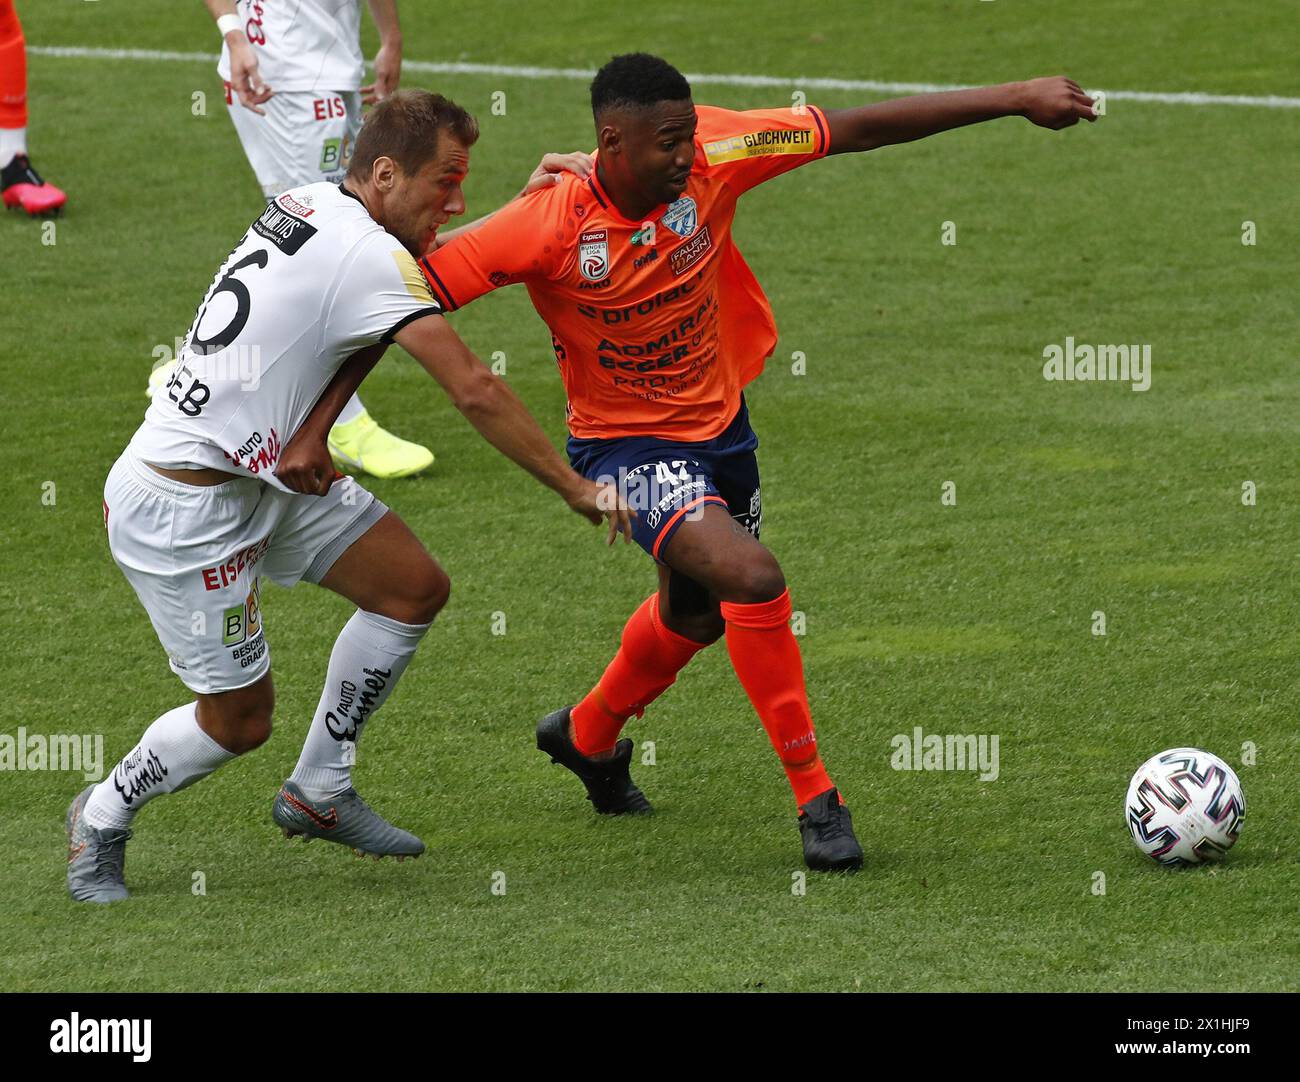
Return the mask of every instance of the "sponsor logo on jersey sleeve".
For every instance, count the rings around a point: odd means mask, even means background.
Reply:
[[[662,216],[661,221],[664,226],[682,238],[688,238],[695,232],[698,222],[697,206],[693,198],[684,196],[670,204]]]
[[[295,255],[307,241],[316,234],[317,229],[301,218],[287,212],[273,200],[252,226],[253,231],[273,244],[286,255]]]
[[[405,249],[393,249],[391,254],[406,289],[413,298],[425,305],[436,307],[441,310],[442,306],[433,295],[427,280],[420,271],[413,257]]]
[[[768,129],[704,143],[703,147],[708,164],[713,165],[760,156],[779,155],[809,155],[815,153],[814,133],[812,129]]]
[[[579,268],[583,278],[593,282],[603,280],[609,273],[609,265],[607,231],[603,230],[582,232],[579,237]]]

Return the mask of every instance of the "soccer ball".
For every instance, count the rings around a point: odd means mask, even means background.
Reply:
[[[1245,797],[1238,776],[1224,760],[1200,748],[1175,748],[1160,753],[1145,762],[1133,776],[1128,789],[1125,813],[1134,842],[1143,853],[1166,866],[1188,866],[1222,859],[1237,840],[1239,829],[1245,818]]]

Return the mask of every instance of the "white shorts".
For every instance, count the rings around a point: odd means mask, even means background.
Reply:
[[[160,476],[128,449],[111,468],[104,490],[104,512],[111,553],[143,604],[175,672],[192,691],[206,695],[250,685],[269,671],[270,660],[259,603],[259,575],[289,587],[301,580],[318,583],[344,551],[389,511],[385,504],[351,479],[334,483],[325,498],[286,492],[253,478],[236,477],[215,486],[192,486]]]
[[[320,92],[276,92],[261,106],[266,115],[259,115],[244,107],[227,83],[226,88],[227,108],[247,157],[267,198],[293,187],[324,181],[337,183],[343,180],[361,122],[361,97],[358,91]]]

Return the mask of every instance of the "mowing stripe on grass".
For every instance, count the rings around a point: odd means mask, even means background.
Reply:
[[[788,87],[817,90],[847,90],[897,94],[924,93],[968,89],[965,85],[810,77],[786,77],[746,74],[684,73],[689,82],[702,85],[724,85],[754,87]],[[1197,91],[1181,92],[1155,92],[1093,88],[1104,91],[1108,100],[1175,105],[1283,108],[1300,108],[1300,98],[1275,96],[1223,95]],[[595,69],[559,68],[454,62],[438,62],[403,60],[404,70],[438,74],[491,75],[527,79],[560,79],[588,81],[595,76]],[[198,52],[58,46],[28,46],[28,54],[59,58],[110,59],[161,62],[217,62],[218,55]]]

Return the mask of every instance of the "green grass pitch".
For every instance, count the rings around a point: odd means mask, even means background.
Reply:
[[[641,552],[615,549],[481,441],[409,358],[389,355],[364,389],[371,410],[392,429],[432,444],[439,463],[426,478],[373,484],[450,571],[454,596],[360,750],[358,788],[431,847],[416,864],[361,862],[334,846],[286,844],[268,818],[274,790],[295,762],[346,603],[311,587],[263,594],[278,690],[277,729],[267,746],[143,813],[127,855],[128,904],[77,907],[64,891],[62,814],[81,777],[52,771],[0,773],[0,988],[25,990],[1170,990],[1297,989],[1297,799],[1296,455],[1299,109],[1113,101],[1099,124],[1054,134],[1011,119],[797,171],[745,197],[736,235],[775,306],[782,340],[748,398],[761,440],[766,540],[791,581],[820,743],[868,853],[861,875],[794,882],[801,853],[786,781],[720,646],[703,654],[628,735],[655,743],[656,764],[635,771],[659,813],[647,822],[597,819],[573,779],[532,748],[535,719],[588,690],[654,576]],[[0,592],[4,693],[0,733],[102,733],[110,766],[157,715],[186,700],[133,593],[110,559],[99,518],[103,477],[141,418],[152,349],[183,334],[212,273],[261,205],[209,62],[34,55],[30,59],[32,159],[71,198],[50,245],[39,221],[0,219],[0,364],[5,436]],[[1256,3],[842,2],[627,5],[495,3],[403,5],[406,59],[593,69],[615,52],[649,48],[689,71],[978,84],[1066,71],[1087,88],[1298,96],[1287,15]],[[1250,809],[1240,842],[1222,867],[1172,873],[1148,864],[1131,845],[1120,809],[1130,772],[1161,748],[1192,743],[1239,763],[1249,742],[1257,765],[1239,767]],[[408,73],[404,82],[446,91],[482,118],[467,189],[472,217],[513,195],[542,152],[592,146],[581,79]],[[218,37],[200,3],[139,0],[129,6],[50,1],[20,6],[29,45],[216,53]],[[479,356],[505,353],[508,378],[559,442],[563,400],[544,330],[519,288],[471,305],[454,323]],[[1151,344],[1152,388],[1044,381],[1042,349],[1065,341]],[[891,739],[912,730],[999,735],[1001,776],[891,770]],[[698,85],[696,101],[746,108],[788,103],[793,86]],[[880,97],[835,89],[808,95],[830,109]]]

